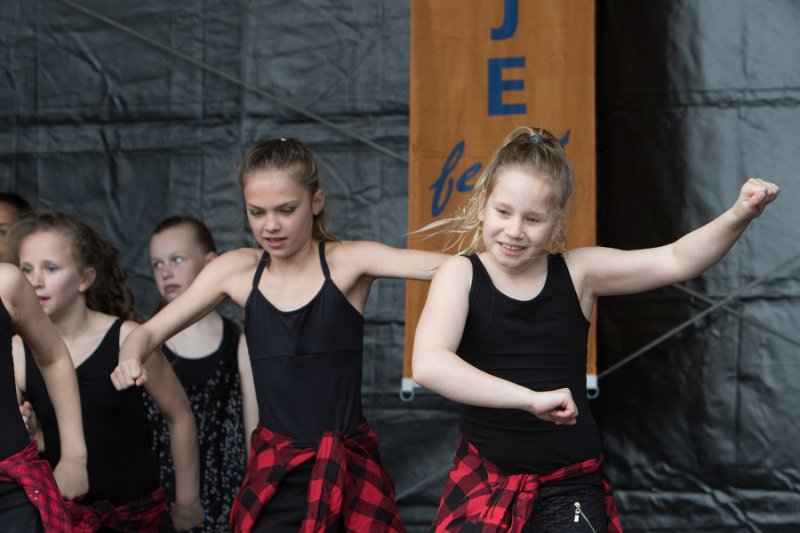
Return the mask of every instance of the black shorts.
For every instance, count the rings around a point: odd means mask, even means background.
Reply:
[[[2,531],[6,533],[43,533],[44,529],[39,511],[29,500],[23,488],[15,483],[0,482],[0,524],[2,524]]]
[[[530,533],[607,533],[607,518],[605,508],[605,498],[602,486],[584,485],[557,485],[549,486],[545,484],[540,487],[538,496],[534,504],[531,518],[524,531]]]

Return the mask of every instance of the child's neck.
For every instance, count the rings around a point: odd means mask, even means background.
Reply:
[[[94,312],[85,305],[85,302],[77,302],[72,307],[59,315],[51,318],[56,329],[65,341],[77,339],[86,331],[92,316]]]

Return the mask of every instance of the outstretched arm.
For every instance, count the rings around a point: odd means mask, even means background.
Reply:
[[[720,260],[731,248],[739,238],[752,220],[761,215],[767,205],[779,195],[779,186],[760,179],[752,178],[745,182],[736,201],[731,207],[709,223],[685,235],[673,243],[656,248],[626,251],[607,248],[581,248],[570,251],[567,256],[568,265],[581,295],[581,302],[587,317],[595,297],[600,296],[641,292],[696,277]]]
[[[145,389],[151,396],[166,422],[169,429],[172,456],[175,472],[175,503],[170,512],[174,528],[180,531],[188,529],[202,523],[204,513],[200,500],[199,449],[195,422],[187,396],[180,382],[163,354],[160,350],[153,353],[145,364],[149,377]]]
[[[74,367],[68,349],[48,317],[42,309],[30,284],[18,270],[10,265],[3,265],[0,274],[0,293],[19,335],[30,348],[39,367],[53,405],[58,423],[61,453],[59,462],[54,470],[54,476],[63,496],[68,499],[79,498],[88,492],[87,453],[84,437],[78,385]],[[24,355],[21,344],[15,344],[15,362],[24,366]],[[18,383],[18,388],[23,389],[24,383]]]
[[[455,352],[460,342],[466,321],[469,306],[468,297],[470,288],[472,268],[468,260],[462,257],[454,257],[443,264],[432,281],[427,300],[418,324],[414,342],[412,364],[414,379],[421,385],[459,403],[492,408],[509,408],[525,410],[540,418],[560,424],[575,424],[578,412],[570,391],[566,388],[553,391],[538,392],[482,371],[461,359]]]
[[[413,249],[395,248],[381,243],[370,241],[341,241],[341,245],[348,250],[348,261],[359,263],[363,275],[375,278],[391,278],[426,281],[431,280],[439,266],[450,256],[442,253]]]

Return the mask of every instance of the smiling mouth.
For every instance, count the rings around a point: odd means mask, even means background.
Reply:
[[[504,243],[499,243],[501,247],[510,251],[521,251],[525,249],[526,248],[525,246],[517,245],[511,245]]]

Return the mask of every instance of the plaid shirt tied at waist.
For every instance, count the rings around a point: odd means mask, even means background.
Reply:
[[[70,518],[65,508],[62,496],[53,476],[52,468],[46,460],[39,458],[38,449],[36,441],[32,440],[26,448],[0,462],[0,481],[20,484],[31,502],[39,511],[44,529],[48,533],[63,533],[73,531]]]
[[[72,501],[64,501],[72,521],[72,530],[76,533],[91,533],[105,527],[127,533],[158,533],[164,516],[167,511],[167,494],[163,486],[159,486],[154,492],[138,500],[116,507],[104,500],[94,502],[90,505],[82,505]]]
[[[602,459],[593,459],[565,467],[548,474],[525,473],[511,474],[479,455],[477,448],[461,437],[454,461],[454,468],[450,471],[436,518],[431,530],[436,533],[453,532],[461,530],[484,533],[520,533],[530,519],[540,485],[551,481],[582,476],[600,471]],[[622,533],[621,523],[612,497],[610,484],[603,477],[603,489],[605,496],[605,508],[608,521],[608,533]]]
[[[308,509],[299,531],[305,533],[315,533],[344,530],[362,533],[403,533],[405,529],[400,519],[394,497],[393,483],[379,461],[377,438],[366,422],[348,434],[326,432],[316,447],[300,447],[289,437],[275,433],[260,425],[252,436],[250,457],[246,477],[232,507],[231,524],[234,531],[247,533],[252,529],[261,511],[275,495],[278,485],[287,474],[305,462],[314,459],[308,490]]]

